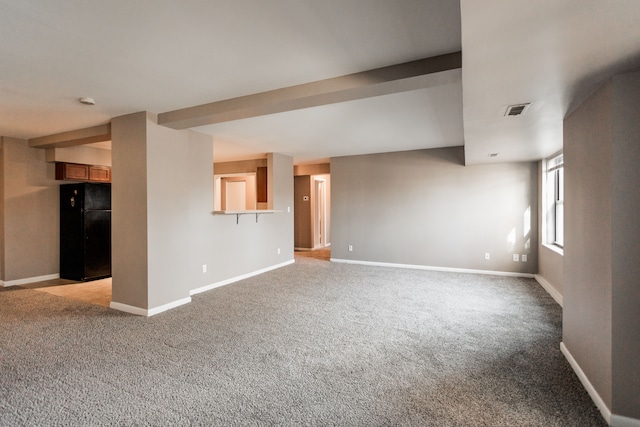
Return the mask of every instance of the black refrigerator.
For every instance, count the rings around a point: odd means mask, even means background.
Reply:
[[[60,278],[81,281],[88,281],[111,276],[111,183],[80,183],[60,185]]]

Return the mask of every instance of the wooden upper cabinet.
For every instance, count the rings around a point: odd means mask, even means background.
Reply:
[[[106,166],[89,165],[59,162],[56,165],[56,180],[65,180],[85,182],[111,182],[111,168]]]
[[[56,163],[56,180],[65,180],[88,181],[89,179],[89,166],[87,165],[66,163]]]
[[[258,167],[256,171],[256,187],[257,203],[268,203],[267,186],[267,167]]]
[[[96,182],[111,182],[111,168],[106,166],[89,166],[89,181]]]

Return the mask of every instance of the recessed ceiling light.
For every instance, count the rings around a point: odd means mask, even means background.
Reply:
[[[489,157],[496,157],[500,154],[498,153],[492,153],[487,156]]]
[[[79,99],[79,102],[85,105],[95,105],[95,101],[93,98],[87,97],[83,97]]]

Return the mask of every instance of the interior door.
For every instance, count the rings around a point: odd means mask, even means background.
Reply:
[[[315,194],[316,198],[315,202],[315,212],[314,219],[315,217],[314,232],[314,247],[322,247],[326,246],[326,195],[325,180],[314,179],[315,187]]]
[[[226,180],[226,204],[225,210],[235,211],[246,210],[246,186],[246,181],[236,181]]]

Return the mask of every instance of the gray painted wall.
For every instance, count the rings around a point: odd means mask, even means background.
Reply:
[[[640,263],[638,259],[640,255],[640,78],[640,72],[613,77],[613,110],[614,124],[613,128],[612,181],[612,270],[613,292],[612,329],[613,403],[612,412],[640,420]]]
[[[330,174],[330,163],[321,163],[317,164],[308,164],[298,165],[294,166],[294,176],[313,175],[326,175]]]
[[[189,276],[189,261],[192,255],[190,250],[193,230],[188,223],[189,213],[190,158],[189,153],[189,131],[179,131],[157,125],[151,120],[147,121],[147,205],[148,301],[149,307],[156,307],[189,297],[191,283],[184,279]]]
[[[5,182],[5,174],[6,166],[4,150],[4,143],[5,137],[0,137],[0,282],[5,278],[5,232],[4,234],[5,226],[5,196],[4,192]]]
[[[189,281],[184,278],[188,273],[189,248],[191,236],[188,222],[189,208],[189,171],[190,165],[188,132],[174,130],[156,125],[154,116],[143,112],[112,119],[112,160],[113,166],[112,189],[112,236],[113,260],[112,277],[112,301],[144,309],[153,308],[189,297]]]
[[[269,179],[272,183],[273,205],[284,212],[261,215],[257,223],[253,215],[242,216],[236,225],[236,217],[228,215],[213,215],[213,142],[210,136],[187,130],[174,130],[156,125],[154,116],[143,112],[116,118],[112,121],[113,173],[113,301],[145,309],[151,309],[189,297],[191,291],[277,265],[293,259],[293,215],[292,211],[293,203],[293,165],[291,157],[277,154],[269,155]],[[207,271],[203,273],[203,265],[207,265]]]
[[[538,274],[544,278],[562,297],[563,294],[563,280],[564,264],[563,255],[551,249],[545,245],[539,245],[539,269]]]
[[[261,215],[257,224],[254,216],[243,216],[237,225],[235,216],[213,216],[213,143],[211,137],[190,131],[177,131],[158,126],[153,115],[143,112],[112,119],[112,149],[113,301],[144,309],[151,309],[189,296],[190,291],[287,262],[293,260],[293,158],[277,154],[272,156],[271,163],[275,170],[269,178],[274,184],[276,209],[283,209],[281,213]],[[59,273],[59,184],[55,179],[55,165],[45,162],[45,150],[29,148],[26,141],[3,137],[1,141],[1,222],[2,281],[9,281]],[[208,266],[207,273],[201,273],[204,263]]]
[[[112,133],[112,301],[145,309],[149,307],[147,287],[148,277],[148,266],[147,247],[148,243],[147,220],[147,114],[142,112],[112,119],[111,125]]]
[[[29,148],[27,141],[13,138],[2,137],[2,204],[3,246],[2,273],[0,280],[11,281],[59,273],[59,184],[55,179],[55,165],[46,163],[44,150]]]
[[[202,141],[196,146],[192,141],[188,146],[200,152],[192,154],[192,169],[202,176],[195,179],[191,187],[201,195],[192,199],[193,211],[191,215],[200,224],[198,233],[202,233],[201,250],[194,252],[199,259],[199,264],[208,264],[208,274],[199,273],[197,284],[192,289],[223,281],[235,277],[278,265],[293,260],[293,231],[294,227],[293,208],[293,158],[279,154],[270,154],[268,161],[269,203],[276,209],[283,212],[260,215],[257,222],[254,214],[241,216],[238,221],[234,215],[210,215],[213,208],[213,170],[211,162],[213,145],[210,137],[202,136],[202,139],[208,138],[208,143]],[[205,173],[210,178],[204,179]],[[207,191],[210,196],[203,196]]]
[[[640,225],[637,220],[640,207],[640,175],[638,165],[640,161],[640,121],[640,73],[632,73],[612,78],[564,120],[565,192],[565,230],[563,342],[612,413],[640,420],[640,341],[637,334],[640,329],[640,290],[639,285],[640,269],[637,258],[640,253]]]
[[[311,225],[311,178],[308,174],[304,176],[294,176],[294,219],[295,223],[294,230],[294,246],[297,248],[313,248],[312,232]],[[304,199],[306,195],[307,200]]]
[[[463,166],[463,147],[331,158],[332,197],[332,258],[429,266],[525,273],[537,273],[538,223],[537,193],[538,171],[536,163],[499,164],[476,166]],[[512,261],[513,253],[529,255],[526,263]],[[485,251],[491,254],[491,260],[484,260]],[[353,252],[348,252],[348,245],[353,245]]]
[[[564,120],[565,206],[565,221],[563,342],[608,407],[611,408],[611,220],[611,158],[612,130],[611,102],[612,94],[611,85],[606,85],[593,95],[569,116]]]

